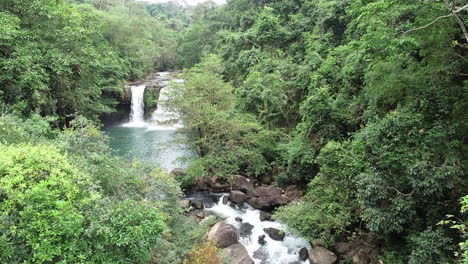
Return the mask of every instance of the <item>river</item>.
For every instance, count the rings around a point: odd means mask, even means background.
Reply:
[[[164,106],[164,101],[168,99],[167,93],[170,88],[170,72],[158,72],[155,77],[157,82],[162,83],[158,107],[149,120],[144,119],[144,98],[145,85],[137,85],[131,87],[132,94],[130,119],[122,124],[110,125],[104,128],[106,134],[110,136],[110,146],[116,154],[129,160],[138,159],[155,165],[168,172],[174,168],[185,167],[180,158],[194,156],[187,148],[175,145],[174,140],[176,136],[182,136],[176,131],[184,125],[180,122],[168,124],[164,121],[177,119],[177,114]],[[311,249],[310,243],[287,232],[283,241],[276,241],[266,235],[264,244],[258,243],[258,237],[265,235],[264,228],[274,228],[286,230],[282,223],[275,221],[260,221],[260,211],[253,208],[249,204],[236,205],[229,202],[224,204],[219,200],[206,208],[206,212],[217,215],[236,228],[240,228],[240,224],[235,218],[242,218],[244,223],[250,223],[253,227],[250,234],[241,238],[239,242],[246,248],[250,257],[254,260],[255,264],[291,264],[298,263],[305,264],[310,262],[300,260],[298,254],[301,248]],[[172,78],[173,82],[183,82],[183,80]]]

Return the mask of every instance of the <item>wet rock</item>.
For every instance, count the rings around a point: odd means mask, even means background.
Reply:
[[[284,239],[285,233],[282,231],[275,228],[264,228],[263,231],[269,235],[271,239],[278,241],[282,241]]]
[[[239,190],[246,193],[247,192],[254,189],[254,181],[243,176],[239,175],[233,175],[231,178],[231,190]]]
[[[306,248],[301,248],[299,252],[299,258],[304,261],[308,259],[309,255],[308,249]]]
[[[254,262],[249,256],[247,251],[244,246],[238,243],[231,245],[223,250],[222,250],[221,254],[225,262],[232,264],[254,264]]]
[[[247,195],[244,193],[240,191],[236,190],[232,191],[231,190],[229,197],[230,201],[234,202],[235,203],[242,203],[246,201],[247,199]]]
[[[192,202],[188,199],[183,199],[185,200],[181,200],[180,203],[179,202],[181,208],[186,209],[190,207],[191,203]]]
[[[223,204],[227,204],[228,200],[229,200],[229,196],[225,196],[227,195],[223,196],[222,201]]]
[[[258,238],[258,242],[260,245],[264,245],[266,243],[265,238],[267,236],[263,235],[260,235]]]
[[[243,221],[242,218],[238,217],[236,217],[235,220],[239,222],[242,222]]]
[[[220,248],[225,248],[237,243],[238,239],[238,235],[235,228],[231,225],[228,224],[223,221],[221,221],[214,225],[211,229],[208,234],[208,240],[212,241]]]
[[[187,174],[186,173],[184,169],[182,168],[174,168],[170,173],[170,175],[178,176],[183,175]]]
[[[252,197],[246,201],[252,206],[257,209],[272,209],[278,206],[285,205],[288,203],[289,199],[282,195],[282,192],[280,188],[269,186],[262,186],[248,193],[249,197]]]
[[[192,204],[193,207],[197,209],[204,209],[204,206],[202,202],[198,201],[193,201]]]
[[[253,256],[256,260],[257,259],[261,260],[261,264],[265,264],[269,263],[267,262],[269,257],[268,252],[264,249],[266,248],[262,247],[253,252]]]
[[[337,256],[332,252],[329,250],[325,248],[320,246],[315,246],[317,247],[312,248],[309,253],[309,259],[311,264],[335,264],[337,260]]]
[[[272,214],[264,212],[265,211],[261,211],[260,214],[260,221],[270,221],[272,218]]]
[[[247,237],[251,235],[252,233],[252,229],[255,227],[249,223],[242,223],[240,229],[240,236],[243,237]]]

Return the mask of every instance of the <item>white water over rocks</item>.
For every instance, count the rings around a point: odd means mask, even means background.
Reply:
[[[272,227],[280,230],[285,231],[285,226],[279,222],[275,221],[260,221],[260,210],[257,210],[245,203],[241,206],[231,204],[230,202],[224,205],[222,197],[217,204],[210,208],[205,209],[205,211],[213,214],[225,219],[226,223],[231,224],[239,230],[242,223],[248,223],[254,226],[251,235],[244,237],[240,237],[239,241],[247,250],[250,257],[254,260],[255,264],[291,264],[299,263],[304,264],[309,263],[309,260],[303,261],[299,259],[299,250],[304,247],[310,250],[312,245],[305,239],[296,237],[291,234],[286,232],[286,234],[283,241],[277,241],[272,239],[265,233],[263,229]],[[258,239],[260,235],[265,235],[265,240],[267,242],[263,245],[259,244]],[[241,218],[242,222],[236,221],[237,216]],[[236,209],[232,207],[233,205]]]

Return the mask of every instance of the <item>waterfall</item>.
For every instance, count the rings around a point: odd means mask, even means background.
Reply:
[[[140,123],[144,122],[144,94],[146,86],[147,85],[141,85],[139,86],[132,86],[131,89],[132,98],[131,99],[131,108],[130,121],[134,123]]]
[[[154,130],[176,130],[183,126],[179,119],[178,113],[173,111],[166,106],[165,103],[169,99],[170,89],[171,89],[169,72],[159,72],[154,79],[156,83],[162,86],[159,95],[157,109],[152,114],[151,118],[147,123],[144,119],[144,93],[147,85],[131,86],[131,105],[130,122],[123,124],[122,127],[140,127],[145,128],[149,131]],[[177,83],[181,83],[184,81],[180,79],[171,79]]]
[[[168,108],[165,104],[166,101],[169,100],[169,96],[171,87],[167,75],[169,74],[166,72],[161,72],[156,79],[164,86],[160,91],[157,109],[153,113],[151,117],[150,123],[147,130],[174,130],[182,127],[182,124],[179,120],[179,115],[175,112]],[[175,82],[180,83],[184,81],[179,79],[174,79]],[[169,121],[173,121],[169,123]]]
[[[129,126],[144,126],[146,125],[144,119],[144,94],[146,86],[147,85],[141,85],[137,86],[131,86],[131,105],[130,122],[125,125]]]

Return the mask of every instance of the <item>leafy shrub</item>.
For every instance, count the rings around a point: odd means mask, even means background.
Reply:
[[[188,256],[188,260],[183,264],[219,264],[221,263],[221,259],[219,255],[219,251],[217,247],[211,242],[205,242],[201,244],[196,244],[193,249],[189,252]]]

